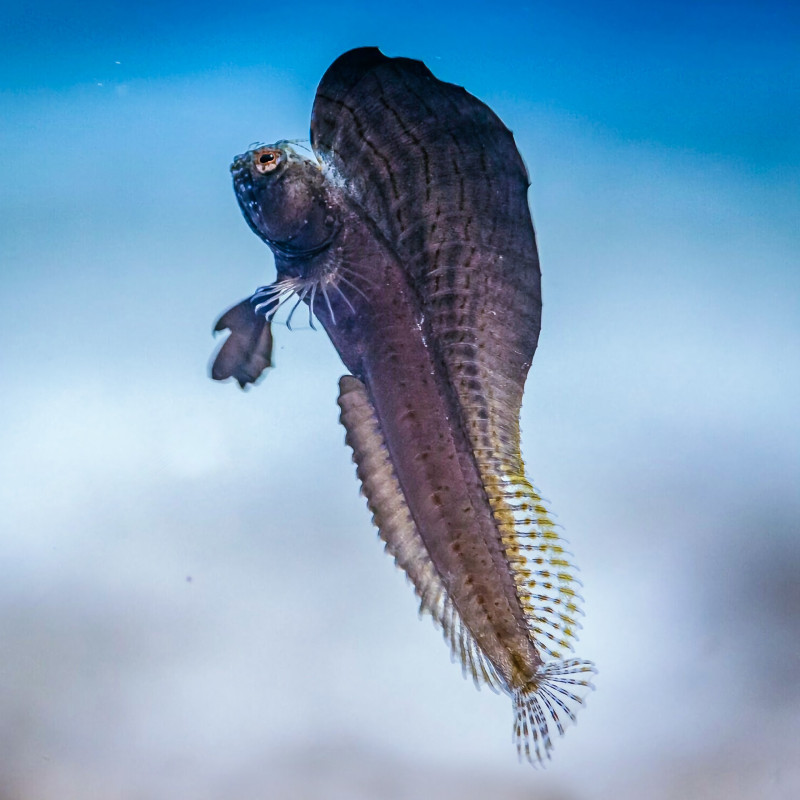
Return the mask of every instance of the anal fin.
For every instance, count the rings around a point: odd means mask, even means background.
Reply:
[[[477,686],[485,684],[496,690],[505,689],[504,683],[464,623],[434,565],[410,511],[401,486],[395,473],[379,422],[363,383],[348,374],[339,380],[340,393],[338,401],[341,411],[340,419],[346,430],[346,443],[352,448],[358,476],[375,524],[388,552],[411,581],[420,600],[420,613],[429,613],[450,647],[453,660],[459,660],[464,676],[470,675]]]

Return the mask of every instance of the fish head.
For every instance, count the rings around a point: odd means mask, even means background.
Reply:
[[[267,243],[289,272],[299,270],[298,263],[321,252],[329,246],[339,229],[339,214],[319,162],[296,152],[289,142],[280,141],[270,145],[260,145],[236,157],[231,166],[234,188],[241,211],[252,230]]]

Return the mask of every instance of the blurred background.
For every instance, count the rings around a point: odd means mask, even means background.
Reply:
[[[0,306],[3,328],[0,448],[0,800],[223,798],[474,798],[576,800],[599,798],[797,798],[800,794],[800,76],[798,5],[792,2],[418,3],[376,7],[360,0],[299,5],[10,1],[1,15]],[[325,334],[276,326],[275,369],[251,392],[207,378],[212,326],[220,312],[275,276],[271,255],[243,223],[230,186],[228,163],[252,142],[306,137],[315,86],[335,56],[361,44],[423,60],[438,77],[464,86],[491,106],[511,128],[532,176],[530,197],[543,265],[544,322],[522,409],[523,449],[531,476],[548,498],[583,571],[586,619],[578,654],[598,663],[597,689],[543,772],[515,763],[510,701],[464,682],[430,621],[417,621],[413,592],[376,540],[337,417],[336,382],[343,369]]]

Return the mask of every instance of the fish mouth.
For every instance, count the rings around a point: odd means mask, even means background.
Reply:
[[[257,178],[253,173],[253,151],[249,151],[235,157],[230,167],[230,171],[232,176],[235,190],[237,194],[241,193],[252,193],[255,187],[255,182]]]
[[[239,195],[242,194],[252,194],[255,187],[255,183],[251,168],[251,160],[248,153],[236,157],[231,165],[230,170],[233,180],[235,192]]]
[[[252,162],[252,155],[250,151],[246,153],[235,156],[229,170],[235,178],[244,171],[249,169]]]
[[[260,228],[263,223],[260,206],[256,194],[256,179],[251,168],[252,162],[252,150],[235,157],[230,169],[232,175],[234,192],[246,222],[253,232],[267,244],[272,244]]]

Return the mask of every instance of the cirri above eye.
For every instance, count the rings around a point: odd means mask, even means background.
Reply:
[[[254,152],[253,163],[256,171],[261,174],[265,174],[275,170],[281,161],[281,151],[273,149],[265,149]]]

